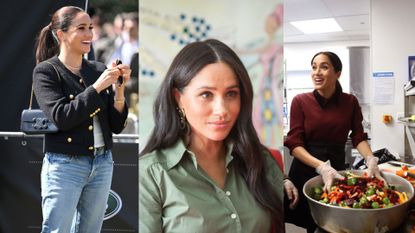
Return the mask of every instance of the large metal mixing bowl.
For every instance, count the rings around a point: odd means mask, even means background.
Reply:
[[[391,231],[399,227],[407,217],[407,211],[410,201],[414,195],[414,189],[410,182],[392,173],[385,173],[384,177],[388,184],[396,186],[397,191],[406,192],[409,200],[404,203],[389,208],[369,209],[357,209],[340,207],[322,203],[313,199],[309,196],[311,193],[311,189],[316,186],[322,186],[323,182],[321,176],[317,176],[312,178],[306,182],[303,188],[303,192],[307,198],[312,216],[317,225],[328,232],[339,233],[382,233]],[[352,173],[359,175],[363,175],[364,171],[358,170],[353,170]],[[346,171],[345,171],[338,172],[345,175]]]

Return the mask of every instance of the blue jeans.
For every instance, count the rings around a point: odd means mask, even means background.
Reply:
[[[113,160],[111,150],[107,150],[102,154],[94,157],[88,156],[69,156],[64,154],[52,153],[46,153],[43,162],[41,177],[42,213],[43,217],[42,228],[42,233],[58,232],[67,233],[100,233],[105,212],[111,184],[113,171]]]

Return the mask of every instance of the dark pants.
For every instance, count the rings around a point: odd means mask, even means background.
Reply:
[[[285,218],[285,222],[291,223],[301,227],[306,228],[308,233],[314,233],[317,227],[317,226],[312,218],[307,199],[304,195],[302,190],[305,183],[307,181],[313,177],[318,175],[315,171],[315,169],[306,165],[299,160],[294,158],[290,169],[289,176],[291,180],[297,188],[299,192],[299,202],[294,210],[289,209],[288,205],[289,201],[287,200],[284,201]],[[314,143],[306,145],[306,150],[315,157],[323,161],[330,160],[331,166],[337,170],[341,170],[345,169],[345,154],[344,145],[332,145],[320,143]]]

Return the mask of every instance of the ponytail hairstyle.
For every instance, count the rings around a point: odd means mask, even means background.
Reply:
[[[85,11],[79,7],[71,6],[66,6],[59,9],[52,15],[51,22],[40,31],[37,41],[36,48],[36,62],[37,64],[52,57],[60,53],[59,41],[57,35],[57,30],[61,30],[66,32],[69,28],[77,14]]]

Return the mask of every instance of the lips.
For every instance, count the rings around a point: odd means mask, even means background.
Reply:
[[[224,128],[228,126],[229,122],[230,121],[211,121],[213,122],[208,122],[208,125],[212,126],[216,128]]]
[[[320,85],[323,84],[324,80],[323,78],[314,78],[314,82],[316,85]]]
[[[81,41],[82,44],[89,45],[91,44],[91,41],[87,40],[89,41]]]

